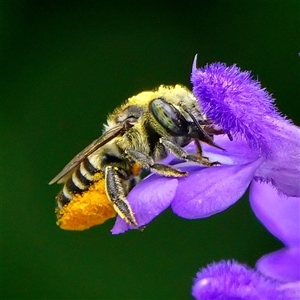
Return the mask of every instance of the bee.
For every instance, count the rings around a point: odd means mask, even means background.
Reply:
[[[126,198],[129,192],[139,181],[142,169],[167,177],[183,177],[188,175],[187,173],[160,162],[170,153],[183,160],[195,162],[208,167],[218,164],[203,156],[200,141],[212,146],[224,150],[213,142],[213,135],[223,133],[211,123],[202,112],[195,97],[192,92],[182,85],[168,86],[162,86],[155,90],[142,92],[130,98],[108,116],[102,135],[73,158],[63,169],[60,173],[51,180],[49,184],[58,183],[64,183],[62,191],[57,195],[57,210],[61,211],[69,205],[79,195],[88,193],[96,182],[104,184],[105,194],[114,211],[129,224],[135,228],[139,228],[134,212]],[[197,153],[193,154],[188,153],[182,148],[193,141],[195,142]]]

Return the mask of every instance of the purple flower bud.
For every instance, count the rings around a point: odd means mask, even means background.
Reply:
[[[199,271],[196,276],[192,290],[193,297],[198,300],[253,300],[269,300],[280,299],[284,300],[295,299],[299,299],[300,293],[300,283],[298,282],[287,284],[269,278],[252,269],[245,265],[240,264],[234,261],[222,261],[218,263],[214,263]]]

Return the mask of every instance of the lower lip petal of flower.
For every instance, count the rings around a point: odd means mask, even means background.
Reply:
[[[148,223],[168,207],[175,196],[176,190],[178,184],[178,180],[173,178],[161,177],[156,175],[152,175],[145,179],[140,182],[137,186],[132,189],[127,198],[131,206],[140,227]],[[112,230],[111,229],[112,234],[117,234],[121,233],[133,228],[124,221],[124,220],[119,217],[118,216],[116,222]]]
[[[248,187],[253,177],[254,172],[261,163],[262,159],[258,159],[253,162],[241,165],[219,166],[207,168],[199,168],[196,170],[191,171],[188,177],[180,179],[175,197],[171,205],[173,212],[181,217],[190,219],[203,218],[222,211],[226,209],[240,199]],[[189,172],[189,169],[181,168],[181,170]],[[176,166],[180,168],[180,164]]]

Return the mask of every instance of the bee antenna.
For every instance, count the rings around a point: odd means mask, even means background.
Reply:
[[[222,150],[226,150],[225,149],[221,147],[214,143],[212,139],[209,135],[201,126],[198,121],[195,117],[189,110],[185,110],[192,119],[194,123],[199,131],[203,136],[200,140],[212,146]]]
[[[230,141],[233,141],[233,137],[229,131],[227,134],[227,135]]]

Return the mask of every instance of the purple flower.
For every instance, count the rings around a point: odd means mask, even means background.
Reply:
[[[262,299],[266,300],[270,299],[300,299],[300,293],[300,198],[292,197],[288,197],[279,192],[268,183],[259,183],[254,181],[251,185],[250,190],[251,205],[255,214],[267,229],[280,240],[284,243],[285,248],[270,254],[264,256],[258,260],[255,270],[234,261],[223,261],[209,265],[198,272],[192,288],[192,295],[197,299],[246,299],[257,300]]]
[[[265,193],[261,183],[265,183],[269,188],[274,187],[279,195],[285,195],[284,203],[288,203],[288,199],[300,196],[300,129],[280,114],[275,107],[271,96],[261,87],[259,82],[251,78],[250,73],[241,71],[236,65],[228,67],[224,64],[216,63],[197,70],[194,63],[191,79],[193,86],[193,90],[205,115],[225,132],[234,138],[231,142],[226,134],[215,137],[215,142],[227,151],[223,151],[204,144],[203,148],[205,156],[209,157],[211,161],[219,161],[221,165],[208,168],[194,163],[173,161],[173,167],[189,172],[189,176],[178,179],[161,177],[153,174],[146,178],[133,189],[128,196],[129,201],[140,225],[145,225],[171,205],[173,212],[181,217],[191,219],[207,217],[226,209],[240,199],[251,184],[250,202],[252,195],[260,195]],[[122,233],[131,227],[118,217],[112,233]],[[187,147],[188,151],[195,152],[195,148],[192,143]],[[270,196],[265,194],[259,201],[263,201]],[[264,207],[267,212],[269,207]]]
[[[299,281],[300,285],[300,197],[288,197],[278,191],[268,183],[259,183],[254,181],[251,185],[250,190],[250,201],[252,209],[257,217],[267,229],[285,245],[285,248],[264,256],[257,261],[256,268],[265,275],[280,281],[285,282]]]
[[[208,65],[202,69],[198,69],[194,68],[191,79],[194,87],[193,91],[198,99],[204,113],[216,124],[222,127],[226,133],[231,133],[236,140],[239,140],[240,154],[244,155],[245,159],[252,163],[256,160],[261,159],[262,163],[254,172],[254,179],[271,183],[288,196],[300,197],[300,128],[279,114],[273,104],[273,100],[266,90],[261,88],[260,83],[252,79],[249,72],[241,72],[239,68],[235,66],[228,67],[224,64],[218,63],[216,64]],[[228,156],[231,156],[230,150],[225,148],[228,152]]]
[[[196,276],[192,290],[192,296],[198,300],[278,300],[299,299],[300,295],[300,282],[288,283],[283,283],[267,277],[252,269],[245,265],[240,264],[234,261],[222,261],[218,263],[214,263],[199,271]]]

